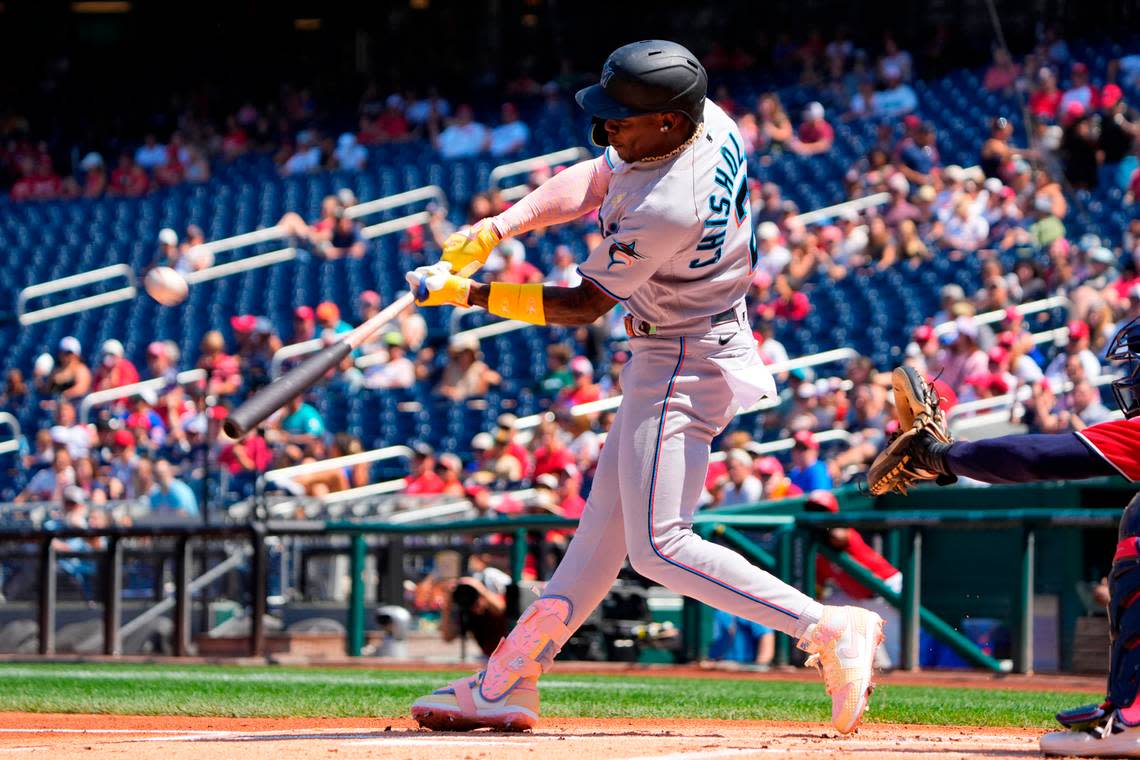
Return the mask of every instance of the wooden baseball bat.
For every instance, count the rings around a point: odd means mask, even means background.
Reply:
[[[298,365],[247,399],[223,421],[223,432],[234,440],[241,438],[289,401],[312,386],[330,370],[336,368],[344,358],[374,335],[401,311],[416,300],[416,294],[407,293],[394,301],[381,311],[341,337],[338,341],[312,354]],[[461,277],[467,277],[476,272],[481,264],[473,261],[456,274]],[[426,287],[421,283],[419,297],[426,297]]]

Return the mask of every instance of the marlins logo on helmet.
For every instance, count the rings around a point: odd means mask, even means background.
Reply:
[[[628,267],[632,265],[634,261],[645,257],[635,250],[636,242],[626,243],[616,241],[609,247],[609,262],[607,266],[607,272],[617,266]]]

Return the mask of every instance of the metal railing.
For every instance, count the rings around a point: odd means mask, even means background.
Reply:
[[[21,430],[19,421],[13,414],[6,412],[0,412],[0,425],[7,425],[11,431],[11,438],[0,442],[0,455],[18,452],[20,448]]]
[[[490,183],[493,188],[503,179],[530,172],[538,168],[554,166],[559,164],[572,163],[593,158],[594,154],[588,149],[581,147],[573,147],[542,155],[505,164],[495,167],[490,173]],[[516,200],[526,195],[530,188],[526,183],[500,189],[500,196],[506,200]]]
[[[890,199],[890,194],[886,192],[880,192],[834,205],[802,213],[792,218],[806,225],[828,220],[838,216],[847,211],[861,211],[876,206],[886,204]]]
[[[989,412],[1002,407],[1010,407],[1017,402],[1028,400],[1032,395],[1032,387],[1023,384],[1013,392],[988,398],[960,402],[947,412],[947,422],[953,422],[962,417]],[[1087,382],[1094,387],[1099,388],[1112,383],[1119,376],[1109,373],[1104,373]],[[1072,390],[1073,385],[1071,381],[1066,380],[1055,392],[1066,393]]]
[[[840,348],[765,365],[769,372],[774,376],[796,369],[847,361],[858,356],[858,352],[850,348]],[[623,397],[619,395],[608,398],[576,405],[570,408],[570,414],[576,416],[586,415],[614,409],[620,406]],[[765,398],[750,407],[738,410],[736,416],[748,414],[776,407],[780,404],[780,398]],[[544,418],[542,414],[520,418],[517,423],[517,430],[537,426]]]
[[[786,438],[762,443],[753,441],[746,444],[744,448],[751,453],[757,456],[766,456],[790,450],[795,446],[795,438]],[[833,429],[814,433],[813,438],[818,443],[841,442],[847,444],[856,436],[847,430]],[[709,461],[714,462],[724,461],[728,455],[723,450],[711,453]]]
[[[876,501],[852,491],[842,495],[850,509],[839,514],[787,511],[797,500],[702,512],[694,516],[693,529],[705,538],[726,541],[752,561],[770,570],[784,581],[815,589],[815,553],[820,552],[901,612],[903,668],[919,668],[919,625],[975,665],[997,672],[1031,672],[1033,660],[1035,537],[1040,530],[1078,527],[1104,529],[1116,526],[1120,509],[1056,508],[1013,509],[984,505],[966,509],[872,511]],[[331,551],[348,554],[350,593],[347,620],[346,651],[353,656],[361,655],[365,625],[365,569],[367,554],[381,552],[392,593],[402,595],[404,538],[496,534],[508,537],[512,580],[520,582],[527,554],[542,548],[527,536],[576,526],[577,520],[541,515],[501,518],[479,518],[424,524],[424,520],[461,514],[465,506],[456,501],[395,520],[363,522],[339,521],[265,521],[242,526],[199,526],[115,527],[45,531],[27,528],[0,529],[0,542],[37,545],[38,589],[39,653],[54,652],[57,538],[104,538],[104,548],[88,554],[102,563],[105,654],[118,654],[121,637],[122,560],[125,542],[134,539],[172,539],[175,564],[175,654],[187,654],[190,628],[192,541],[243,541],[251,547],[250,591],[253,611],[250,654],[265,654],[261,616],[266,612],[267,536],[321,537],[348,536],[347,545],[333,545]],[[921,604],[923,536],[926,531],[997,529],[1016,528],[1020,574],[1012,608],[1015,633],[1012,664],[993,659]],[[902,593],[891,590],[845,555],[833,551],[820,540],[820,531],[835,527],[850,527],[887,534],[887,543],[901,547]],[[683,629],[687,656],[698,654],[701,646],[700,605],[686,601]],[[776,552],[768,552],[747,535],[747,531],[776,532]],[[784,662],[789,648],[786,639],[777,650]],[[771,510],[779,503],[784,511]]]
[[[155,378],[146,381],[95,392],[89,394],[83,398],[79,405],[78,416],[80,423],[87,425],[91,409],[96,406],[113,402],[122,399],[142,395],[148,391],[157,393],[171,385],[166,378]],[[179,385],[187,385],[203,382],[207,379],[208,373],[203,369],[193,369],[178,373],[174,382]]]
[[[138,295],[136,275],[128,265],[121,263],[25,287],[17,295],[17,314],[19,323],[24,326],[132,299]],[[280,249],[218,264],[182,274],[189,286],[297,259],[298,251],[291,246]],[[446,196],[441,188],[431,185],[354,205],[345,211],[346,215],[354,219],[425,201],[433,201],[446,205]],[[290,236],[286,227],[277,225],[197,245],[190,254],[207,253],[212,255],[254,245],[281,240]],[[31,311],[27,311],[27,302],[31,299],[119,277],[127,279],[127,286],[104,293],[79,298],[63,303]],[[365,239],[371,239],[427,222],[431,218],[427,211],[420,211],[365,227],[360,232]]]
[[[266,483],[286,484],[294,477],[319,473],[394,458],[411,458],[414,452],[407,446],[398,445],[379,448],[348,455],[271,470],[261,475],[258,480],[258,489],[262,491]]]
[[[1067,309],[1072,307],[1071,301],[1063,296],[1056,296],[1018,305],[1015,308],[1019,314],[1024,315],[1063,307]],[[973,317],[974,322],[979,325],[1000,322],[1005,318],[1006,310],[1002,309],[982,313]],[[933,329],[935,335],[940,336],[955,330],[955,322],[952,320],[936,324]],[[1067,337],[1067,328],[1057,328],[1059,330],[1045,331],[1052,334],[1064,329],[1064,333]],[[1043,335],[1044,333],[1034,335]]]
[[[126,264],[114,264],[105,267],[28,286],[20,290],[17,296],[17,317],[20,325],[25,326],[132,299],[137,295],[136,277],[132,269]],[[30,311],[27,310],[27,302],[32,299],[117,278],[124,278],[128,285],[107,292],[79,298],[63,303]]]

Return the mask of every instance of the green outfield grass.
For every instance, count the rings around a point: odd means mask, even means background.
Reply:
[[[406,717],[409,702],[463,673],[319,669],[313,668],[86,664],[0,664],[0,711],[263,717]],[[762,676],[744,680],[554,674],[543,680],[543,713],[548,716],[743,719],[828,721],[829,705],[821,683],[767,681]],[[926,687],[884,684],[877,690],[868,721],[991,726],[1048,727],[1056,710],[1098,700],[1097,694]]]

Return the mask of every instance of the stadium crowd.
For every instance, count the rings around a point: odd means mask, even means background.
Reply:
[[[832,150],[835,119],[879,122],[878,142],[844,176],[850,199],[886,192],[890,200],[805,225],[776,182],[755,180],[750,198],[760,256],[749,301],[759,350],[770,364],[788,360],[775,325],[802,321],[812,312],[813,283],[944,259],[982,261],[984,288],[973,294],[949,283],[940,290],[940,309],[914,330],[904,359],[937,380],[947,405],[1026,391],[1016,415],[1036,431],[1078,430],[1109,415],[1095,386],[1115,323],[1140,315],[1140,219],[1118,244],[1087,235],[1074,240],[1065,233],[1071,193],[1110,181],[1135,196],[1137,117],[1114,82],[1089,82],[1081,63],[1067,58],[1058,39],[1049,36],[1019,64],[998,52],[983,81],[988,89],[1025,93],[1031,114],[1031,145],[1021,145],[1009,119],[996,114],[973,167],[942,164],[935,125],[919,117],[912,56],[887,36],[876,59],[840,37],[789,47],[782,61],[827,95],[831,108],[812,101],[793,120],[775,92],[765,93],[751,110],[722,88],[715,98],[737,121],[758,167],[783,150],[810,157]],[[207,467],[224,471],[229,494],[246,495],[265,470],[362,451],[365,442],[328,426],[311,400],[298,397],[262,430],[237,443],[218,442],[219,421],[235,402],[270,379],[272,355],[283,345],[341,334],[383,307],[379,294],[366,290],[349,315],[330,302],[297,307],[287,336],[260,314],[240,314],[204,336],[196,359],[182,356],[171,342],[150,343],[142,369],[131,364],[117,339],[87,348],[70,336],[38,360],[28,380],[20,369],[10,369],[0,406],[34,391],[53,415],[53,426],[30,433],[22,461],[29,475],[15,500],[56,502],[69,522],[107,520],[99,505],[120,500],[144,500],[154,512],[196,519]],[[503,103],[495,128],[478,123],[471,108],[431,93],[424,98],[369,89],[360,102],[358,127],[335,138],[311,125],[312,93],[290,90],[272,107],[243,106],[225,119],[224,130],[187,116],[169,136],[148,135],[135,151],[120,151],[109,174],[99,153],[88,153],[72,178],[56,177],[45,147],[19,131],[6,134],[0,164],[16,178],[10,192],[15,200],[144,193],[171,183],[208,181],[212,166],[257,150],[272,155],[282,174],[365,167],[372,144],[427,139],[443,158],[515,155],[525,148],[530,132],[512,103]],[[531,509],[578,516],[613,412],[573,413],[576,406],[621,394],[620,371],[629,354],[617,309],[592,327],[558,332],[547,350],[547,372],[533,389],[546,413],[537,428],[520,429],[518,417],[504,412],[493,430],[473,432],[468,461],[417,442],[402,496],[408,505],[435,498],[468,499],[475,514],[509,514]],[[836,374],[777,369],[781,395],[762,425],[795,442],[788,461],[754,452],[753,430],[734,428],[719,442],[724,454],[710,467],[702,504],[718,507],[803,494],[857,479],[893,431],[888,369],[858,356]],[[437,396],[456,402],[480,399],[503,380],[481,357],[478,340],[459,334],[443,345],[430,340],[423,318],[409,307],[326,382],[347,394],[428,384]],[[366,254],[358,225],[344,214],[356,199],[346,192],[325,198],[318,220],[291,214],[281,221],[299,243],[329,258]],[[527,261],[543,231],[501,244],[480,276],[501,281],[577,284],[575,249],[561,245],[548,272]],[[1038,313],[1021,314],[1017,305],[1061,295],[1072,303],[1064,348],[1034,338]],[[90,392],[131,384],[142,378],[167,378],[166,388],[101,407],[91,425],[79,423],[75,406]],[[367,465],[294,478],[294,490],[315,497],[368,483]],[[155,259],[185,271],[203,265],[192,252],[204,239],[194,227],[183,235],[163,229]],[[428,261],[455,226],[438,208],[429,224],[405,231],[400,247]],[[505,202],[493,190],[470,201],[468,223],[499,212]],[[576,222],[584,251],[597,244],[596,219]],[[193,366],[205,371],[207,380],[183,386],[174,375]],[[520,484],[532,484],[540,495],[523,504],[507,492]],[[553,109],[566,106],[556,87],[533,92]],[[846,446],[830,445],[822,434],[837,429],[851,434]],[[708,68],[737,65],[721,50]],[[1135,76],[1138,69],[1120,61],[1113,76]],[[1073,87],[1057,89],[1060,70],[1072,75]],[[361,371],[354,363],[361,355],[378,357]],[[976,319],[1000,311],[998,321]]]

